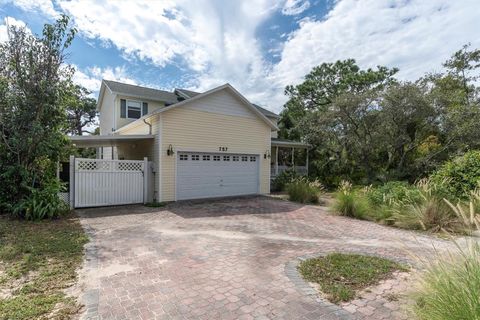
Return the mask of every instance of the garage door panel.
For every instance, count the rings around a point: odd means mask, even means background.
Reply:
[[[229,154],[227,155],[223,154],[195,153],[181,152],[177,157],[177,200],[227,196],[254,194],[258,193],[259,171],[258,163],[259,157],[250,155]],[[249,161],[252,156],[255,161]],[[242,158],[248,161],[241,161]],[[220,161],[214,161],[215,158]],[[232,161],[235,159],[239,161]]]

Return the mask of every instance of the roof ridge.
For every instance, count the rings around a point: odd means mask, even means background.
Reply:
[[[166,90],[149,87],[135,84],[131,84],[114,80],[111,80],[103,79],[103,81],[108,82],[112,82],[117,83],[122,85],[126,85],[140,88],[154,90],[170,93],[173,93],[173,91],[168,91]]]

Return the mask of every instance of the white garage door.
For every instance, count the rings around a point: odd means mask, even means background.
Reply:
[[[197,153],[183,152],[179,152],[177,156],[177,199],[179,200],[242,195],[257,194],[259,191],[259,157],[256,155],[233,154]]]

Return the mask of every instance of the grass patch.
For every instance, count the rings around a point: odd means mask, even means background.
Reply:
[[[407,270],[404,266],[389,260],[377,257],[349,254],[334,253],[323,257],[315,258],[306,260],[301,263],[298,268],[305,280],[319,284],[321,290],[331,302],[336,303],[348,301],[354,299],[357,291],[364,289],[377,283],[381,280],[389,277],[394,271],[401,270]]]
[[[81,264],[83,257],[83,246],[88,240],[78,220],[71,216],[56,220],[48,220],[36,222],[13,220],[0,216],[0,267],[3,271],[0,277],[0,292],[5,292],[0,298],[0,319],[35,319],[52,317],[51,313],[55,308],[55,318],[67,318],[78,309],[75,300],[63,294],[63,290],[76,282],[76,270]]]
[[[167,203],[165,202],[148,202],[144,204],[144,206],[149,207],[163,207],[167,205]]]

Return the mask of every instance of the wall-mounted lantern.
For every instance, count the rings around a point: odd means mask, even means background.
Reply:
[[[168,156],[173,156],[174,152],[173,147],[171,144],[168,146],[167,153]]]
[[[267,150],[264,155],[264,159],[268,159],[266,158],[270,159],[271,157],[270,150]]]

